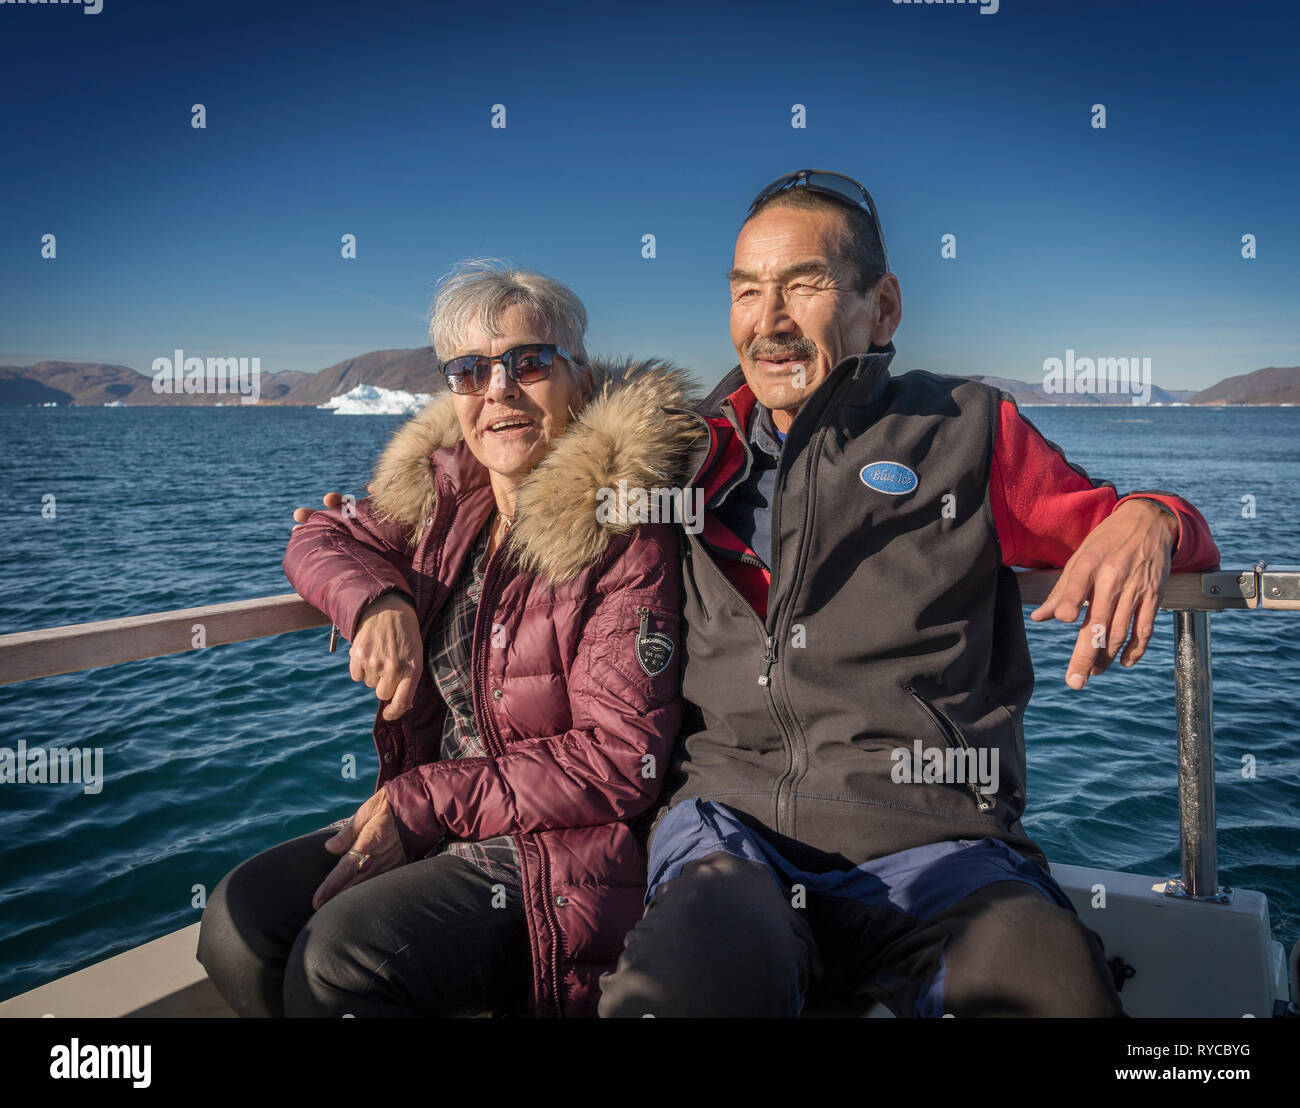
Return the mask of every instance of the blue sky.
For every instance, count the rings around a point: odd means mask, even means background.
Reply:
[[[1300,365],[1300,223],[1296,208],[1297,20],[1285,4],[1002,0],[995,15],[973,5],[754,3],[724,13],[699,4],[479,4],[103,0],[103,10],[1,4],[0,365],[54,358],[119,362],[141,370],[178,347],[197,355],[261,356],[263,370],[313,370],[373,349],[425,345],[427,305],[435,282],[460,257],[499,255],[570,283],[590,310],[589,351],[676,358],[711,384],[732,365],[725,277],[738,224],[753,193],[780,172],[811,165],[861,178],[878,200],[905,306],[895,367],[1037,379],[1048,356],[1151,356],[1154,385],[1195,388],[1267,365]],[[344,233],[357,235],[357,260],[339,257]],[[45,233],[57,235],[57,260],[40,258]],[[1244,233],[1257,235],[1258,258],[1240,257]],[[1106,105],[1107,129],[1090,127],[1092,104]],[[941,235],[957,236],[957,258],[940,257]],[[190,127],[193,103],[206,105],[207,129]],[[656,235],[657,258],[641,258],[641,235]],[[806,105],[807,128],[790,127],[793,104]],[[494,103],[506,105],[506,129],[490,127]]]

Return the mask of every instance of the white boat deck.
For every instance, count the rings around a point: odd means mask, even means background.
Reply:
[[[1266,898],[1258,892],[1238,889],[1229,905],[1167,897],[1153,888],[1163,883],[1152,877],[1059,864],[1051,868],[1085,923],[1102,935],[1108,958],[1118,955],[1137,971],[1120,992],[1127,1014],[1138,1017],[1268,1017],[1294,993],[1283,948],[1271,938]],[[199,927],[197,923],[0,1003],[0,1018],[95,1017],[213,1018],[234,1017],[195,957]],[[1096,907],[1098,888],[1104,889],[1105,907]],[[889,1015],[878,1006],[862,1015]],[[853,1014],[837,1008],[834,1014]]]
[[[195,957],[199,928],[198,923],[166,935],[0,1003],[0,1017],[9,1018],[234,1017]]]

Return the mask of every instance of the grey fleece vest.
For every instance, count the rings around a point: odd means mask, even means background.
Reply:
[[[1043,864],[1042,854],[1020,827],[1026,787],[1023,717],[1034,683],[1015,572],[1003,567],[988,491],[1001,392],[980,383],[918,371],[891,377],[892,344],[884,352],[846,358],[796,415],[782,450],[772,517],[772,579],[765,625],[717,565],[724,557],[695,534],[683,534],[686,725],[665,800],[705,798],[726,804],[772,835],[830,855],[827,864],[853,863],[936,841],[996,837]],[[702,416],[725,416],[744,438],[726,396],[744,382],[737,367],[696,411]]]

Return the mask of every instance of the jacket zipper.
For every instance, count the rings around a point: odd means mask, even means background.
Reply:
[[[767,688],[770,684],[770,677],[771,671],[777,660],[777,654],[776,650],[777,642],[776,636],[767,636],[763,670],[759,675],[757,684]]]
[[[947,747],[958,746],[965,751],[970,751],[970,746],[963,732],[950,719],[919,694],[911,682],[905,682],[902,687],[909,693],[921,709],[930,719],[943,738]],[[995,802],[980,790],[977,782],[965,782],[966,786],[975,796],[980,811],[985,812],[993,808]]]
[[[564,1013],[561,1000],[559,976],[559,947],[560,943],[558,919],[555,914],[551,886],[549,853],[539,835],[535,837],[541,864],[540,878],[543,888],[543,914],[546,919],[550,935],[550,958],[548,968],[550,979],[552,1003],[558,1018],[563,1018]]]
[[[786,743],[789,749],[789,768],[777,784],[777,832],[792,835],[796,833],[792,812],[794,787],[807,771],[808,747],[796,724],[794,711],[783,688],[779,697],[769,683],[769,694]],[[819,444],[811,437],[807,444],[808,492],[804,504],[804,516],[795,553],[795,578],[802,567],[816,485],[816,467],[819,456]],[[781,603],[782,596],[772,592],[768,614],[773,633],[767,638],[770,657],[764,676],[770,676],[770,669],[777,659],[778,640],[789,633],[790,620],[785,611],[788,606]],[[780,552],[780,515],[783,496],[776,495],[772,506],[771,533],[773,537],[770,579],[774,586],[779,582]],[[782,489],[784,480],[778,463],[776,489]],[[836,398],[831,396],[826,404],[833,404]]]
[[[476,714],[479,718],[488,751],[493,757],[500,757],[504,752],[504,743],[497,730],[494,717],[485,708],[485,697],[487,690],[486,642],[490,643],[492,617],[495,611],[496,587],[500,576],[501,549],[499,545],[489,559],[481,594],[479,599],[472,656],[473,690]],[[487,630],[487,635],[482,634],[485,625]]]
[[[777,784],[777,832],[794,835],[796,830],[791,812],[794,786],[807,772],[808,751],[806,742],[797,726],[797,717],[783,688],[780,699],[769,685],[769,694],[790,753],[790,768]],[[814,431],[807,440],[807,494],[804,501],[804,515],[795,552],[795,582],[805,565],[808,535],[817,485],[817,470],[820,459],[821,442]],[[768,615],[774,634],[769,638],[772,664],[776,659],[776,640],[790,633],[790,620],[781,601],[785,596],[773,593],[770,597]],[[772,506],[771,532],[773,536],[771,578],[773,585],[779,584],[780,548],[780,515],[783,496],[778,494]],[[857,372],[844,377],[822,404],[818,427],[823,413],[834,408],[840,397],[857,376]],[[783,489],[785,481],[778,461],[776,490]]]
[[[777,723],[788,760],[788,767],[776,785],[776,828],[779,832],[792,833],[789,818],[790,797],[794,780],[805,771],[804,760],[792,736],[793,732],[781,702],[777,698],[772,680],[772,671],[778,659],[779,625],[774,618],[772,632],[715,563],[712,567],[722,580],[724,587],[730,589],[749,613],[757,626],[764,645],[763,667],[756,682],[767,690],[770,710]],[[776,582],[777,558],[779,554],[774,544],[773,565],[765,568],[761,561],[752,555],[723,553],[744,563],[768,569],[771,581]],[[704,416],[690,409],[669,409],[690,414],[703,425],[707,434],[712,435],[712,430]],[[779,534],[778,526],[780,498],[773,505],[772,534]],[[687,484],[696,485],[702,473],[697,472]],[[741,434],[736,425],[729,417],[733,432]],[[774,616],[775,609],[769,608],[769,618]],[[695,537],[687,535],[687,545]]]
[[[495,719],[485,707],[487,684],[486,647],[481,628],[485,623],[488,633],[485,641],[490,642],[492,619],[495,609],[497,586],[501,577],[502,549],[500,544],[489,558],[477,614],[472,666],[474,677],[472,685],[476,717],[480,718],[488,752],[497,757],[503,756],[505,748],[496,726]],[[550,957],[547,970],[550,981],[552,1003],[558,1018],[563,1018],[559,981],[559,928],[551,893],[549,855],[539,835],[532,838],[537,846],[540,860],[539,880],[542,888],[542,912],[549,934]],[[522,850],[516,833],[516,848]]]

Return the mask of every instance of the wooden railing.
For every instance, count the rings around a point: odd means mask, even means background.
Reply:
[[[183,652],[329,625],[330,618],[292,592],[277,596],[17,633],[0,636],[0,685]],[[201,645],[194,644],[201,633]]]
[[[293,593],[275,596],[67,626],[0,635],[0,685],[330,625],[329,617]],[[1295,606],[1264,595],[1271,588],[1258,566],[1250,570],[1172,575],[1161,595],[1161,608],[1179,611],[1211,611],[1238,608]],[[1044,600],[1060,575],[1060,570],[1017,570],[1023,604],[1037,606]],[[201,646],[194,642],[202,627]]]

